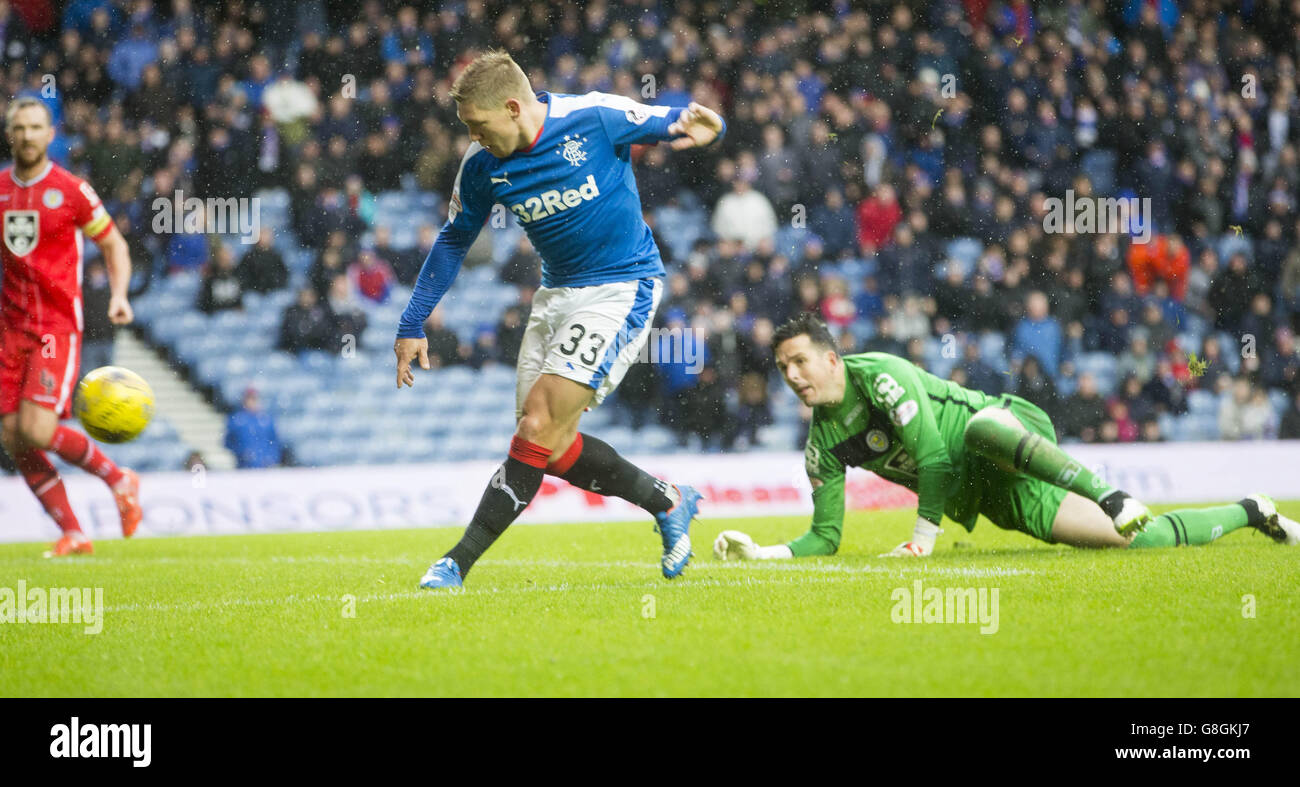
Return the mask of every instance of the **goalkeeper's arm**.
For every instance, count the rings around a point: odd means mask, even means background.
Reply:
[[[844,474],[842,470],[826,479],[814,479],[815,488],[813,492],[814,512],[812,524],[807,532],[789,543],[763,547],[757,544],[745,533],[733,530],[723,531],[714,543],[714,556],[721,560],[747,560],[780,559],[835,554],[841,541],[844,511]]]

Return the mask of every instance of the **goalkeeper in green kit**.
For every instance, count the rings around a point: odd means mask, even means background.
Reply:
[[[1154,547],[1205,544],[1240,527],[1254,527],[1281,544],[1300,544],[1300,525],[1279,514],[1271,498],[1255,494],[1231,505],[1174,511],[1154,517],[1142,503],[1106,483],[1058,448],[1051,420],[1036,406],[1014,395],[992,396],[940,379],[900,357],[878,352],[841,357],[825,324],[806,312],[777,329],[772,344],[777,366],[792,389],[814,411],[805,453],[806,469],[813,488],[814,513],[810,531],[786,544],[763,547],[740,531],[723,531],[714,543],[714,556],[722,560],[784,558],[834,554],[839,547],[844,517],[846,467],[858,466],[918,493],[918,515],[912,539],[883,556],[922,557],[932,553],[944,514],[970,531],[981,513],[1000,528],[1020,531],[1042,541],[1082,547]]]

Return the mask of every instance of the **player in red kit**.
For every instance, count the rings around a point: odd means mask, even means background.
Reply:
[[[92,546],[73,513],[62,480],[44,452],[48,450],[103,479],[109,485],[119,509],[124,536],[132,536],[141,519],[136,473],[113,464],[86,435],[58,423],[71,415],[71,398],[77,381],[83,323],[81,306],[82,236],[87,236],[98,245],[109,273],[111,293],[108,318],[119,326],[134,320],[127,296],[131,265],[127,246],[91,186],[49,160],[46,153],[55,133],[47,106],[33,98],[22,98],[11,102],[6,113],[6,131],[13,155],[13,166],[0,173],[0,218],[3,234],[0,255],[4,265],[0,294],[0,440],[34,494],[64,533],[51,550],[51,555],[91,554]]]

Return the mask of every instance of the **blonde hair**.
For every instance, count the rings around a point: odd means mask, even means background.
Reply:
[[[458,76],[452,85],[451,96],[458,104],[470,103],[481,109],[498,109],[510,98],[525,100],[533,95],[531,84],[525,74],[507,51],[496,49],[484,53],[471,62]]]
[[[10,102],[5,113],[5,128],[7,129],[12,127],[17,112],[28,107],[38,107],[45,113],[48,125],[53,125],[53,117],[50,108],[43,102],[31,96],[23,96]]]

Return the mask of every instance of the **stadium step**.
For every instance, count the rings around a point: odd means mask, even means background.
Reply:
[[[236,463],[233,455],[223,445],[225,417],[215,409],[146,344],[129,331],[118,331],[114,351],[114,364],[130,368],[148,381],[155,394],[155,412],[171,424],[183,442],[201,454],[207,467],[220,470],[233,469]]]

